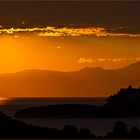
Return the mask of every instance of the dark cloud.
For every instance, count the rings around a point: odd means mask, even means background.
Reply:
[[[134,1],[136,2],[128,1],[130,2],[118,1],[114,2],[108,1],[109,2],[101,1],[96,2],[94,1],[74,1],[76,2],[71,1],[67,2],[49,1],[41,1],[43,2],[35,1],[29,1],[31,2],[24,1],[16,2],[1,1],[0,4],[0,25],[1,25],[8,28],[11,27],[18,27],[41,26],[39,27],[48,26],[59,26],[76,27],[99,26],[107,28],[108,28],[109,31],[114,32],[136,33],[140,33],[140,17],[139,19],[140,11],[140,1]],[[125,27],[126,28],[121,28],[121,27]]]

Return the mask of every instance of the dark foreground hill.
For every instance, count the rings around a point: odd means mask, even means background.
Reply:
[[[82,128],[79,130],[74,126],[69,125],[65,125],[63,129],[59,129],[53,128],[55,129],[44,127],[35,126],[27,124],[26,124],[23,122],[21,122],[5,115],[1,112],[0,113],[0,139],[49,139],[47,138],[52,139],[105,139],[103,138],[112,139],[116,138],[119,139],[130,138],[134,139],[136,138],[140,138],[140,130],[136,127],[134,127],[128,131],[127,127],[124,123],[119,121],[115,123],[115,124],[112,131],[108,132],[105,136],[96,136],[92,133],[90,131],[88,128]]]
[[[131,84],[129,87],[125,89],[121,88],[119,92],[115,94],[108,97],[107,99],[107,103],[103,106],[102,105],[101,109],[103,112],[103,113],[107,115],[107,113],[109,117],[140,117],[140,88],[132,88]]]
[[[1,112],[0,113],[0,139],[15,139],[20,138],[37,139],[52,138],[50,139],[60,138],[58,139],[67,138],[96,138],[96,136],[95,135],[90,133],[90,129],[89,131],[87,128],[85,128],[78,130],[75,126],[65,125],[63,129],[58,129],[54,128],[54,129],[46,127],[33,126],[33,125],[26,124],[23,122],[21,122],[5,115]]]
[[[35,107],[23,109],[18,111],[15,113],[15,117],[36,118],[96,118],[94,117],[103,118],[111,118],[118,117],[116,118],[123,117],[140,117],[140,88],[132,88],[132,86],[127,87],[129,88],[124,89],[120,89],[117,94],[112,95],[107,98],[107,103],[104,105],[99,107],[90,105],[83,105],[73,104],[55,105],[51,105],[39,107]]]
[[[130,84],[131,84],[136,87],[138,87],[140,82],[140,73],[139,75],[140,67],[140,62],[137,62],[123,68],[114,70],[106,70],[99,67],[93,68],[85,68],[79,71],[69,72],[47,71],[49,70],[27,70],[11,74],[1,74],[0,77],[0,92],[2,97],[10,97],[12,92],[12,96],[17,97],[17,95],[20,97],[24,96],[25,97],[79,97],[95,97],[99,96],[106,97],[113,93],[121,87],[126,87]]]

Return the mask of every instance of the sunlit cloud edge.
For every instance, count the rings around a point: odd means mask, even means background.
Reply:
[[[81,36],[88,36],[105,37],[140,37],[140,34],[124,33],[114,33],[108,32],[106,28],[100,27],[94,27],[78,28],[70,28],[66,27],[58,28],[51,26],[43,27],[27,28],[13,28],[15,27],[9,28],[3,28],[3,26],[2,25],[0,29],[0,33],[1,35],[6,34],[8,34],[16,36],[16,34],[22,34],[31,33],[37,36],[42,37],[63,37],[72,36],[76,37]]]

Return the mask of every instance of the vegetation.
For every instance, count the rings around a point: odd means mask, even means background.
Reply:
[[[11,118],[12,117],[7,116],[1,112],[0,113],[0,138],[34,138],[68,138],[95,138],[97,137],[89,132],[91,131],[86,128],[82,128],[79,130],[74,126],[67,125],[66,124],[62,130],[54,128],[54,129],[46,127],[42,127],[30,125]]]
[[[89,129],[87,128],[81,128],[79,131],[75,126],[69,125],[65,125],[63,129],[55,129],[57,128],[51,129],[53,128],[35,126],[24,123],[7,116],[1,112],[0,115],[0,139],[3,138],[7,138],[14,139],[21,138],[38,139],[36,138],[42,139],[46,138],[57,139],[69,138],[70,139],[84,139],[82,138],[89,139],[94,139],[109,138],[113,139],[116,138],[120,139],[125,138],[140,138],[140,131],[137,127],[133,127],[129,132],[126,125],[126,124],[120,121],[117,121],[114,126],[112,132],[108,132],[105,136],[96,136],[95,134],[91,133]]]
[[[118,90],[118,93],[110,96],[107,98],[107,103],[103,106],[100,108],[104,111],[108,111],[108,116],[111,117],[135,117],[140,116],[140,88],[134,88],[130,85],[129,87],[125,89],[121,88],[119,92]]]

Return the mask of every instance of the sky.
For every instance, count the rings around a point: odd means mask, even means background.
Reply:
[[[70,1],[65,2],[55,1],[45,2],[33,1],[28,2],[22,1],[18,2],[16,1],[12,2],[0,1],[0,65],[0,73],[8,73],[15,72],[27,69],[43,69],[59,71],[69,71],[78,70],[88,66],[89,67],[101,67],[105,69],[116,69],[122,67],[140,60],[140,17],[139,19],[140,11],[140,1],[131,1],[128,2],[124,1],[107,1]]]

